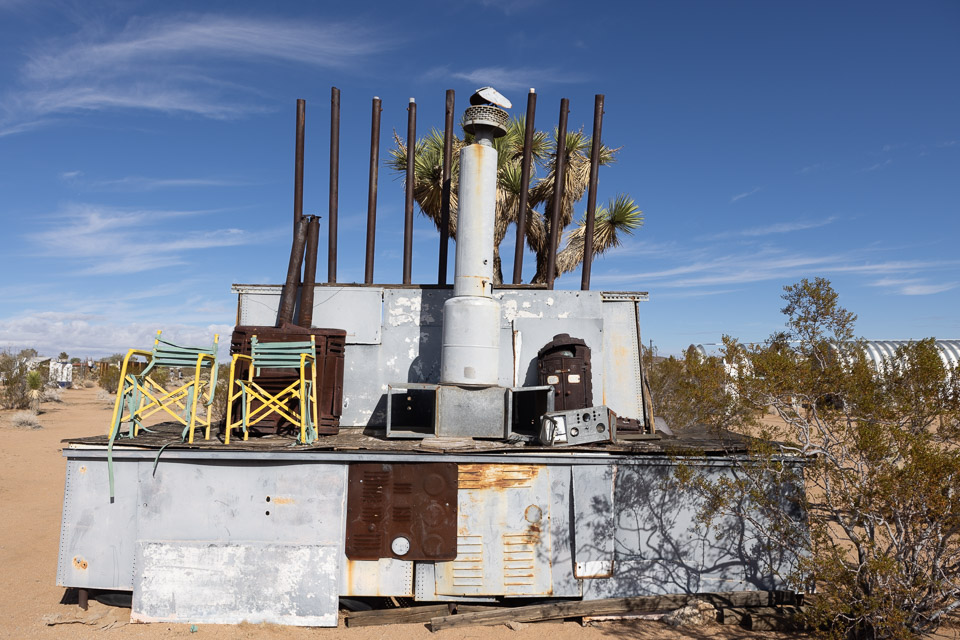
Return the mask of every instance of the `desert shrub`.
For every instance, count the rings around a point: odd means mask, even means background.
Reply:
[[[34,413],[27,411],[20,411],[10,416],[10,421],[13,426],[17,428],[28,429],[41,429],[42,426]]]
[[[720,480],[694,474],[682,479],[705,497],[701,521],[709,525],[726,516],[756,524],[764,545],[792,557],[793,573],[781,577],[799,591],[815,585],[817,596],[805,614],[806,620],[823,635],[856,640],[913,639],[934,632],[950,613],[960,608],[960,368],[946,369],[932,339],[912,343],[898,350],[894,365],[874,369],[867,360],[861,341],[854,340],[855,315],[841,307],[830,283],[820,278],[785,287],[787,330],[774,335],[765,344],[747,348],[726,339],[726,360],[739,364],[730,397],[754,412],[772,408],[780,421],[765,424],[748,457],[729,457],[737,472]],[[733,427],[757,433],[758,424],[735,423]],[[771,488],[805,487],[806,491],[787,493]]]
[[[214,393],[214,401],[211,410],[211,421],[218,423],[226,422],[226,400],[228,391],[229,373],[230,365],[220,365],[218,368],[218,374],[216,387]]]
[[[7,409],[28,409],[30,404],[29,389],[26,382],[27,372],[24,356],[25,351],[15,354],[8,351],[0,352],[0,376],[4,381],[3,391],[0,395],[0,406]]]
[[[108,391],[104,389],[99,389],[97,396],[97,401],[113,404],[116,401],[115,394]]]
[[[171,372],[169,368],[165,367],[156,367],[150,371],[149,375],[156,383],[165,388],[169,384],[171,377]]]
[[[60,387],[56,386],[54,387],[45,389],[43,395],[43,400],[49,402],[60,403],[63,401],[62,397],[63,391]]]
[[[645,369],[656,416],[663,418],[670,428],[680,430],[695,425],[705,425],[717,428],[725,428],[735,423],[742,423],[751,419],[752,410],[740,402],[732,391],[733,373],[720,356],[705,356],[691,346],[681,359],[673,356],[656,360],[645,350]]]
[[[82,384],[83,388],[93,388],[97,386],[97,384],[91,380],[84,380]]]
[[[110,366],[105,369],[98,379],[98,384],[102,389],[111,394],[116,394],[120,380],[120,371],[118,365],[111,364]]]

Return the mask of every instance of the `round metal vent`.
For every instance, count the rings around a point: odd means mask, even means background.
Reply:
[[[470,134],[476,134],[475,127],[490,127],[493,131],[493,138],[502,137],[506,132],[506,127],[509,117],[506,111],[497,107],[489,105],[478,105],[467,108],[464,113],[463,130]]]

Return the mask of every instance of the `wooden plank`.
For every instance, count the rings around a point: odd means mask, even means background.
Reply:
[[[390,609],[352,612],[347,615],[345,624],[349,627],[372,626],[395,624],[428,623],[433,617],[450,615],[451,611],[449,605],[443,604]]]
[[[579,600],[499,609],[492,611],[434,617],[430,622],[433,631],[454,627],[501,624],[509,621],[528,622],[587,616],[613,615],[625,613],[648,613],[676,609],[696,600],[708,602],[718,607],[748,607],[769,606],[771,597],[770,591],[746,591],[742,592],[692,594],[677,594],[658,596],[646,596],[585,601]]]

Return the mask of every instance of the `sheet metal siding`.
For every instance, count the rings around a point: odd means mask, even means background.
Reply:
[[[133,569],[137,531],[138,478],[140,465],[147,462],[129,461],[115,465],[116,502],[110,503],[107,465],[105,459],[68,459],[67,464],[57,575],[57,585],[93,589],[133,589]]]
[[[595,399],[595,404],[602,404],[611,408],[619,417],[634,418],[644,425],[644,419],[641,368],[641,346],[639,340],[636,301],[627,299],[605,299],[602,306],[604,327],[603,340],[603,363],[605,385],[602,389],[602,396]]]
[[[337,548],[327,545],[269,543],[227,543],[220,541],[189,542],[148,540],[139,542],[131,620],[138,622],[170,622],[212,624],[265,623],[304,626],[336,627],[338,622],[338,595]]]
[[[240,452],[165,452],[154,474],[152,451],[121,451],[116,460],[117,500],[109,503],[103,450],[67,449],[68,465],[58,576],[60,586],[133,590],[137,540],[233,545],[311,545],[336,550],[336,565],[332,573],[342,595],[386,595],[448,600],[534,595],[595,598],[664,593],[776,588],[780,585],[765,568],[772,564],[787,572],[784,559],[762,557],[760,534],[740,521],[719,521],[726,535],[717,541],[715,528],[704,531],[694,519],[700,505],[695,497],[668,485],[674,465],[668,458],[638,458],[582,454],[525,456],[504,464],[482,455],[438,456],[359,453],[255,454]],[[420,458],[438,460],[461,464],[457,561],[437,564],[390,561],[345,562],[343,550],[347,464],[352,461],[412,461]],[[613,577],[576,579],[574,563],[595,563],[581,568],[600,574],[612,551]],[[732,473],[729,460],[686,460],[709,474]],[[87,562],[82,570],[72,563],[78,557]]]
[[[453,293],[450,289],[343,287],[332,288],[317,286],[313,326],[328,326],[347,330],[342,426],[386,426],[386,386],[391,383],[412,382],[438,383],[440,379],[440,357],[442,336],[443,306]],[[604,389],[603,336],[604,304],[601,292],[529,290],[500,290],[493,293],[501,304],[498,384],[504,387],[537,385],[536,352],[559,332],[586,340],[592,352],[593,368],[592,382],[595,396]],[[275,319],[280,290],[278,286],[235,286],[234,291],[240,294],[240,319],[245,324],[272,324]],[[642,410],[633,415],[627,410],[624,416],[642,418]]]
[[[585,581],[584,599],[679,593],[718,592],[741,590],[764,590],[784,588],[783,584],[768,567],[775,566],[779,575],[787,575],[791,569],[788,559],[772,557],[764,552],[764,538],[748,521],[732,518],[719,518],[709,530],[695,519],[702,502],[691,492],[673,489],[670,485],[672,470],[670,466],[645,466],[622,463],[618,465],[616,488],[615,572],[611,579]],[[734,473],[732,468],[718,465],[704,468],[710,477]]]

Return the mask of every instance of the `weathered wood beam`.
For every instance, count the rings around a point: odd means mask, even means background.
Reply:
[[[430,620],[431,630],[436,631],[446,628],[502,624],[509,621],[529,622],[587,616],[612,615],[624,613],[668,611],[684,606],[696,600],[708,602],[717,607],[769,607],[773,602],[773,593],[766,591],[743,591],[739,592],[661,595],[584,601],[580,600],[507,608],[455,615],[438,616]]]

